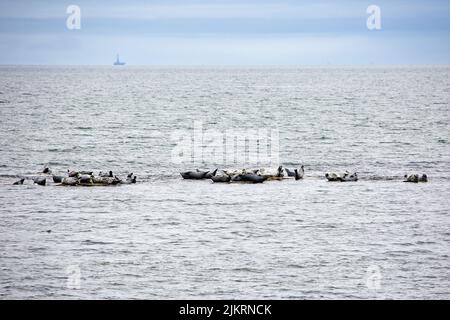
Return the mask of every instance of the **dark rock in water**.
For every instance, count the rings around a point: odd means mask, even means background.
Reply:
[[[33,179],[34,183],[39,184],[37,185],[45,186],[46,184],[46,178],[42,178],[41,177]]]
[[[23,185],[23,184],[25,180],[24,178],[21,179],[13,183],[13,185]]]
[[[62,180],[65,178],[62,176],[57,176],[53,175],[53,182],[56,183],[62,183]]]
[[[50,169],[47,167],[45,167],[43,171],[44,174],[51,174],[52,173]]]

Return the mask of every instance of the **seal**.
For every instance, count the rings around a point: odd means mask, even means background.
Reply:
[[[182,172],[180,173],[184,180],[185,179],[189,179],[196,180],[205,179],[207,174],[210,172],[206,171],[208,172],[194,171],[188,171],[186,172]]]
[[[404,177],[404,182],[418,183],[419,182],[428,182],[428,178],[426,174],[422,174],[420,177],[419,174],[413,174],[409,175],[405,174]]]
[[[206,175],[205,176],[206,179],[210,179],[211,177],[215,176],[218,170],[217,167],[215,170],[211,172],[212,171],[208,171]]]
[[[76,171],[73,171],[67,170],[68,176],[71,177],[76,177],[80,174]]]
[[[78,179],[78,184],[83,185],[93,185],[93,179],[91,175],[83,174],[85,175],[81,175]]]
[[[261,183],[267,180],[268,178],[264,176],[259,175],[252,173],[246,173],[240,175],[240,181],[255,183]]]
[[[291,169],[286,168],[284,169],[288,177],[295,177],[295,168],[294,171],[289,170]]]
[[[64,178],[63,176],[59,176],[53,175],[53,182],[56,183],[62,183],[62,181]]]
[[[261,176],[265,177],[270,180],[279,180],[283,178],[284,176],[284,170],[282,166],[279,166],[274,173],[273,169],[260,169],[257,174]]]
[[[100,172],[99,171],[99,176],[102,177],[113,177],[113,173],[110,169],[110,171],[106,173]]]
[[[46,178],[44,177],[38,177],[33,179],[34,183],[39,185],[44,186],[46,185]]]
[[[298,180],[303,179],[304,175],[304,166],[302,165],[300,169],[300,172],[298,169],[294,169],[294,176],[295,180]]]
[[[345,182],[358,181],[358,177],[356,172],[352,174],[345,173],[343,177],[341,179],[342,182]]]
[[[222,174],[224,175],[217,175],[213,176],[210,178],[213,182],[218,183],[226,183],[231,181],[231,176],[226,174]]]
[[[50,174],[53,172],[47,167],[45,167],[42,172],[42,173],[46,174]]]
[[[122,182],[121,181],[117,176],[113,177],[93,177],[93,182],[94,184],[105,185],[116,185]]]
[[[351,174],[347,171],[346,171],[342,174],[330,173],[326,173],[325,176],[329,182],[345,182],[358,181],[358,178],[357,173],[353,173]]]

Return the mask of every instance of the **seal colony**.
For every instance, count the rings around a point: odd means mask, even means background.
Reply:
[[[93,171],[75,171],[67,170],[66,175],[54,175],[48,167],[45,167],[41,174],[45,174],[28,179],[23,177],[19,180],[13,183],[13,185],[19,185],[28,184],[27,181],[31,181],[31,183],[43,186],[47,185],[47,181],[53,181],[54,184],[64,186],[109,186],[123,184],[136,184],[137,177],[132,173],[128,174],[125,179],[119,178],[118,176],[114,175],[112,171],[105,173],[101,172],[97,175],[94,175]]]
[[[301,165],[300,168],[291,169],[280,166],[275,169],[271,168],[251,169],[229,170],[219,169],[203,171],[198,169],[191,171],[179,172],[183,179],[190,180],[198,180],[209,179],[216,183],[230,183],[234,182],[255,183],[262,183],[268,180],[280,180],[292,178],[296,180],[302,180],[305,175],[304,165]],[[355,182],[359,180],[357,172],[353,172],[345,171],[346,172],[339,173],[331,172],[325,173],[325,178],[330,182]],[[423,182],[427,182],[428,178],[426,174],[418,175],[420,174],[406,174],[404,177],[404,182],[410,182],[414,183]]]
[[[271,180],[283,180],[288,179],[303,180],[305,176],[305,170],[303,164],[298,168],[285,168],[281,165],[276,168],[240,169],[227,170],[223,169],[205,170],[199,170],[180,172],[182,178],[188,180],[210,180],[215,183],[261,183]],[[13,185],[36,184],[42,186],[52,183],[55,185],[68,186],[111,186],[125,184],[135,184],[138,178],[132,173],[127,174],[126,178],[120,178],[111,171],[104,172],[100,171],[96,176],[93,171],[80,171],[68,170],[65,174],[61,175],[53,174],[49,168],[45,167],[38,176],[30,177],[22,177],[13,183]],[[359,178],[356,172],[345,171],[340,173],[332,172],[325,173],[325,177],[328,182],[357,182]],[[405,174],[403,182],[416,183],[428,182],[428,176],[425,174]]]
[[[304,173],[304,167],[303,165],[298,169],[294,169],[292,170],[286,169],[280,166],[274,170],[270,168],[231,170],[220,170],[216,169],[212,171],[202,171],[198,169],[194,171],[179,172],[183,179],[194,180],[210,179],[216,183],[242,182],[251,183],[262,183],[267,180],[281,180],[287,178],[293,178],[297,180],[303,179]]]

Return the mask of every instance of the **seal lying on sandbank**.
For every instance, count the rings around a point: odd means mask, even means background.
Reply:
[[[45,167],[42,172],[42,173],[46,174],[50,174],[53,172],[47,167]]]
[[[46,185],[46,178],[42,177],[38,177],[33,179],[34,183],[39,185],[44,186]]]
[[[53,182],[56,183],[62,183],[62,181],[64,178],[63,176],[59,176],[53,175]]]
[[[428,182],[428,178],[426,174],[422,174],[422,176],[419,176],[419,174],[412,174],[408,176],[406,173],[404,176],[405,179],[404,182],[410,182],[414,183],[423,182]]]
[[[217,169],[211,172],[212,171],[201,171],[197,169],[196,171],[190,171],[182,172],[180,173],[184,180],[185,179],[191,179],[196,180],[205,179],[209,179],[214,176],[217,172]]]
[[[94,176],[85,174],[78,177],[78,184],[83,185],[93,185],[93,177]]]
[[[231,181],[231,176],[225,173],[224,174],[212,176],[211,179],[213,182],[218,183],[226,183]]]
[[[269,179],[268,176],[264,176],[253,172],[254,171],[246,171],[245,169],[241,171],[243,172],[237,173],[233,173],[231,176],[231,181],[236,182],[244,182],[257,183],[261,183]]]
[[[288,177],[294,177],[296,181],[297,180],[303,179],[304,175],[304,167],[302,164],[299,171],[297,168],[292,171],[290,169],[286,168],[284,168],[284,170],[286,173]]]
[[[102,177],[113,177],[113,173],[110,169],[110,171],[106,173],[100,172],[99,171],[99,176]]]
[[[97,185],[116,185],[122,182],[121,181],[121,180],[116,176],[114,177],[93,177],[93,183]]]
[[[264,168],[254,171],[254,173],[260,176],[264,177],[268,180],[278,180],[283,178],[284,176],[284,170],[282,166],[279,166],[274,172],[274,170],[269,168],[269,169]]]
[[[208,172],[186,171],[188,172],[182,172],[180,173],[184,180],[185,179],[191,179],[196,180],[205,179]]]
[[[267,176],[262,176],[257,174],[251,173],[248,173],[240,175],[240,181],[246,182],[257,183],[261,183],[269,179]]]
[[[358,181],[358,177],[356,172],[351,174],[347,171],[342,174],[330,173],[326,173],[325,176],[329,182],[343,182]]]

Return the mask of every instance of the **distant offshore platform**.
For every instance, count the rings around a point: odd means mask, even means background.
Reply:
[[[125,65],[125,62],[121,62],[119,58],[119,54],[117,54],[116,59],[116,60],[113,65],[120,66]]]

